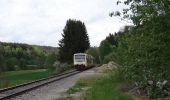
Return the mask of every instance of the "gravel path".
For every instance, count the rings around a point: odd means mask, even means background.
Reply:
[[[59,98],[64,92],[75,84],[78,79],[82,77],[91,75],[95,74],[95,68],[88,70],[78,74],[72,76],[61,80],[55,82],[39,88],[35,90],[33,90],[29,92],[26,94],[21,95],[11,99],[9,100],[57,100],[57,98]]]

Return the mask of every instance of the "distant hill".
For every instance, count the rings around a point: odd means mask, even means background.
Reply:
[[[45,46],[32,45],[31,46],[40,48],[44,51],[48,53],[53,52],[58,53],[59,50],[58,47]]]
[[[31,45],[23,43],[13,43],[9,42],[11,43],[7,42],[1,42],[0,40],[0,46],[10,46],[15,48],[16,47],[20,47],[29,49],[34,48],[35,48],[35,47],[40,49],[47,53],[53,52],[58,53],[58,49],[59,51],[58,47],[46,46],[35,45]]]
[[[30,69],[30,66],[29,68],[26,66],[31,65],[32,65],[42,68],[47,64],[51,64],[55,61],[57,60],[58,53],[59,49],[57,47],[45,46],[32,45],[19,43],[14,43],[0,42],[0,64],[1,68],[0,70],[9,70]],[[51,59],[53,60],[50,60]]]

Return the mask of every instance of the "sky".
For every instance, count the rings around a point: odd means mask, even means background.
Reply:
[[[121,10],[123,7],[123,5],[117,6],[116,3],[117,0],[0,0],[0,41],[5,42],[25,43],[29,44],[58,47],[58,41],[62,38],[61,34],[65,25],[67,20],[70,19],[75,19],[80,20],[85,23],[89,37],[91,47],[92,46],[99,46],[101,41],[107,37],[109,33],[113,33],[119,31],[119,29],[126,25],[130,24],[124,21],[121,21],[121,19],[116,17],[110,17],[108,14],[114,10]]]

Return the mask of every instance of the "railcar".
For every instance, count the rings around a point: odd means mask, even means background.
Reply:
[[[94,57],[85,53],[78,53],[74,54],[73,60],[75,68],[78,70],[84,70],[90,68],[94,66]]]

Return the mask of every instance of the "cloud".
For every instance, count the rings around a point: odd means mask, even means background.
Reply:
[[[110,19],[109,14],[113,9],[117,9],[115,3],[116,5],[116,2],[112,0],[0,0],[0,41],[11,42],[15,42],[33,44],[39,45],[58,46],[58,41],[62,38],[61,35],[63,29],[66,23],[66,22],[69,18],[76,19],[83,21],[86,25],[90,40],[91,46],[99,46],[101,40],[103,40],[109,33],[113,33],[119,30],[119,28],[125,25],[127,23],[123,23],[119,21],[121,20],[116,18],[111,18]]]

